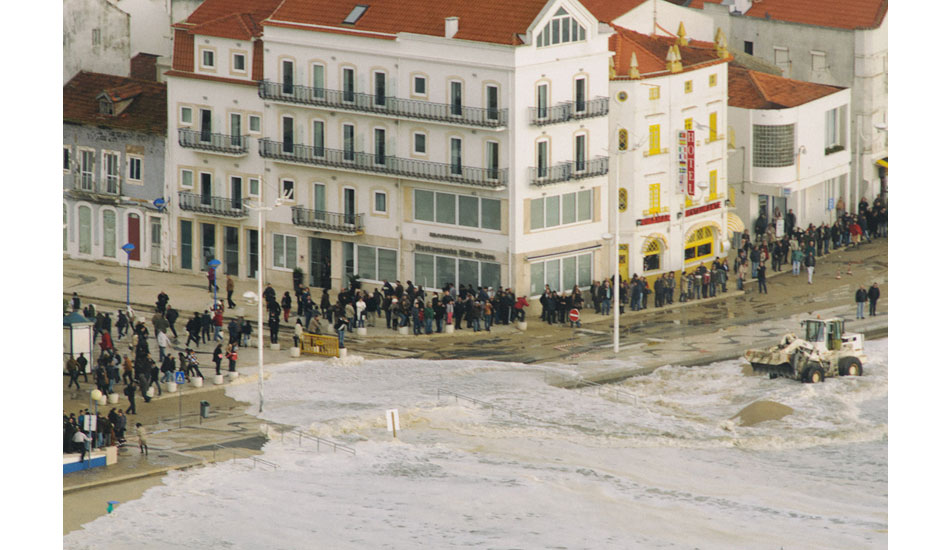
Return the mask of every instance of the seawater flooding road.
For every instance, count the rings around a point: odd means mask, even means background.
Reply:
[[[312,442],[273,437],[260,456],[279,467],[261,469],[245,459],[169,473],[162,484],[63,538],[69,549],[119,549],[140,545],[198,549],[226,546],[230,548],[572,548],[887,548],[887,339],[869,342],[866,377],[837,378],[815,385],[744,375],[740,361],[724,361],[701,368],[667,366],[606,389],[569,390],[553,386],[544,379],[559,366],[478,361],[381,360],[289,363],[269,367],[269,404],[262,418],[351,446],[357,455],[319,451]],[[736,414],[752,402],[787,407],[787,411],[739,421]],[[228,397],[253,403],[255,390],[251,384],[228,387]],[[398,408],[402,427],[395,441],[386,426],[386,410]],[[443,388],[492,404],[494,410],[441,394]]]

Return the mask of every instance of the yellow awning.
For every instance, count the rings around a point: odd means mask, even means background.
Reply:
[[[727,224],[728,230],[734,233],[742,233],[745,229],[743,221],[734,213],[730,212],[727,216]]]
[[[876,164],[885,168],[888,168],[888,164],[887,159],[881,159],[877,161],[876,160]]]

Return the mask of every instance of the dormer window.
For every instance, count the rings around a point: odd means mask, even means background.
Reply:
[[[356,5],[346,18],[343,21],[344,24],[355,24],[365,13],[369,6],[365,5]]]
[[[565,43],[581,41],[586,40],[586,29],[577,20],[570,16],[564,8],[560,8],[555,14],[554,18],[539,32],[536,39],[538,47],[543,47]]]
[[[99,102],[99,113],[102,114],[111,116],[114,115],[114,107],[112,101],[106,98],[101,98]]]

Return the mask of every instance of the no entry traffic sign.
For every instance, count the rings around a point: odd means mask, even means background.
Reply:
[[[570,321],[574,322],[578,322],[580,319],[580,312],[575,308],[576,309],[571,309],[569,312],[569,317]]]

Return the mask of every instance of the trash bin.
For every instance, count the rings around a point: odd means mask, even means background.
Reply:
[[[210,403],[206,401],[200,401],[200,416],[203,418],[208,418],[210,409]]]

